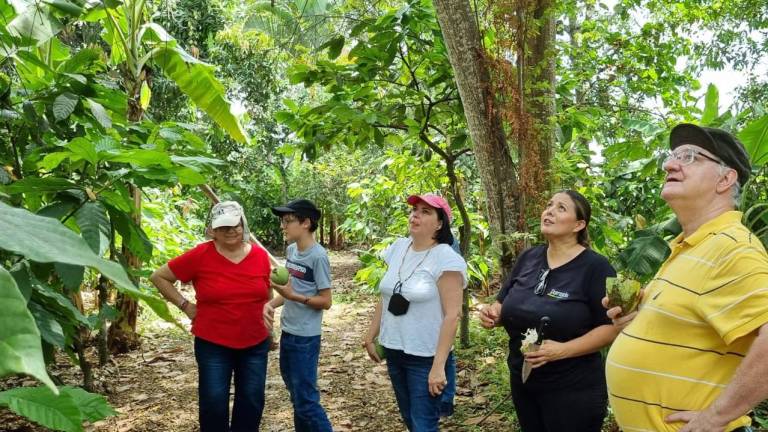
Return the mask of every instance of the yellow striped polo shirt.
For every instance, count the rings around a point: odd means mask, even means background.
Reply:
[[[681,235],[671,242],[671,254],[647,286],[639,313],[629,326],[624,329],[612,345],[606,361],[606,372],[610,403],[618,423],[624,432],[645,431],[678,431],[684,423],[666,424],[663,418],[677,411],[700,410],[710,405],[727,385],[756,337],[756,329],[768,322],[768,256],[760,240],[741,224],[741,212],[729,211],[704,224],[687,239]],[[749,417],[743,416],[728,424],[727,431],[750,424]]]

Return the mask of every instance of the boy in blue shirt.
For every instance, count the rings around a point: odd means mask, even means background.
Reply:
[[[290,275],[287,285],[270,284],[272,288],[279,294],[264,306],[264,319],[268,328],[272,328],[275,308],[282,306],[280,350],[279,359],[281,374],[289,392],[294,409],[294,427],[297,432],[332,432],[332,428],[325,411],[320,403],[320,396],[317,386],[317,375],[323,310],[330,308],[332,304],[330,266],[326,251],[314,238],[314,233],[317,228],[321,213],[311,201],[304,199],[297,199],[282,206],[272,207],[272,212],[280,218],[280,224],[286,239],[290,243],[286,250],[286,267]]]

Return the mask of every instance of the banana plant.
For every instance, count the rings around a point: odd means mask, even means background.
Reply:
[[[118,67],[121,72],[123,86],[127,93],[127,107],[126,116],[129,123],[140,122],[151,99],[150,83],[153,66],[162,70],[198,107],[204,111],[234,139],[241,142],[247,142],[248,138],[239,121],[232,113],[222,84],[214,77],[214,67],[199,60],[179,46],[176,40],[161,26],[149,20],[145,0],[129,0],[121,3],[102,2],[85,20],[100,22],[104,28],[102,36],[111,46],[110,62]],[[110,338],[113,342],[113,350],[126,351],[137,344],[138,337],[135,332],[138,308],[134,299],[122,295],[118,300],[120,316],[110,329]],[[140,212],[141,200],[140,191],[135,184],[127,184],[134,203],[133,222],[140,226]],[[141,268],[141,258],[126,250],[127,263],[136,270]]]

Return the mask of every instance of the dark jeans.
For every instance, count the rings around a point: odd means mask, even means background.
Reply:
[[[517,416],[522,432],[600,432],[607,409],[607,391],[605,386],[595,386],[591,388],[564,389],[560,388],[534,389],[523,384],[518,380],[512,379],[512,396]]]
[[[285,384],[289,392],[294,411],[294,427],[296,432],[332,432],[332,428],[325,411],[320,403],[320,396],[317,384],[317,375],[321,336],[304,337],[282,332],[280,346],[280,370]]]
[[[199,375],[199,419],[201,432],[220,432],[224,431],[241,432],[258,431],[264,407],[269,338],[257,345],[242,349],[229,348],[195,337],[194,346]],[[235,392],[231,426],[229,420],[229,407],[230,385],[234,374]]]
[[[433,357],[423,357],[407,354],[402,351],[385,348],[387,367],[400,412],[408,430],[412,432],[429,432],[438,431],[438,424],[444,399],[440,396],[434,397],[429,394],[428,381],[429,373],[432,367]],[[451,355],[446,363],[446,372],[448,372],[450,362],[455,373],[455,364]]]

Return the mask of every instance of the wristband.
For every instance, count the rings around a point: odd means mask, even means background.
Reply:
[[[184,311],[185,307],[189,304],[189,301],[186,299],[184,299],[178,306],[178,308],[182,311]]]
[[[302,303],[306,305],[309,301],[312,298],[310,297],[308,295]]]

